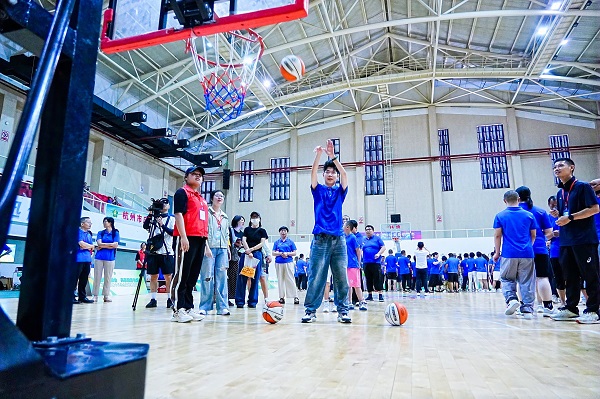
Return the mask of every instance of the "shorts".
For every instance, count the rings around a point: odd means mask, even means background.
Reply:
[[[481,280],[483,280],[487,279],[487,272],[477,272],[477,278]]]
[[[348,282],[350,288],[360,288],[361,286],[361,269],[359,268],[348,268],[347,270]]]
[[[436,274],[431,274],[429,277],[429,287],[433,287],[441,285],[441,282],[440,275]]]
[[[534,262],[536,277],[541,278],[549,278],[551,274],[550,275],[550,271],[549,254],[535,254],[534,258]]]
[[[165,275],[174,274],[174,256],[170,255],[146,255],[147,273],[150,275],[159,275],[159,270]]]
[[[386,274],[387,278],[387,279],[392,280],[396,280],[398,276],[399,275],[395,272],[390,272]]]
[[[458,278],[458,273],[448,273],[448,282],[453,283],[458,283],[459,279]]]
[[[495,281],[499,281],[500,279],[500,271],[498,271],[494,270],[493,273],[493,280]]]

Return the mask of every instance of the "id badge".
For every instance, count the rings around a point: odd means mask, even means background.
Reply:
[[[202,209],[200,209],[199,212],[199,219],[203,221],[206,220],[206,211]]]

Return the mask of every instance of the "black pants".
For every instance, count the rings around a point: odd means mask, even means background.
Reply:
[[[401,275],[402,289],[405,290],[410,289],[411,285],[411,274],[407,273],[408,274],[403,274]]]
[[[563,246],[560,247],[560,264],[562,268],[566,282],[566,308],[572,312],[579,314],[577,306],[580,298],[581,280],[583,279],[586,283],[586,290],[588,297],[586,305],[587,312],[598,312],[600,304],[600,277],[598,253],[598,244],[583,244],[585,245]]]
[[[364,263],[364,270],[366,281],[366,290],[370,293],[374,291],[383,291],[382,282],[382,278],[381,267],[379,263]]]
[[[236,286],[237,276],[239,273],[238,266],[239,260],[229,261],[229,267],[227,271],[228,293],[228,297],[231,301],[235,299]]]
[[[186,253],[182,251],[180,237],[177,237],[177,247],[175,271],[172,284],[172,297],[176,298],[176,309],[194,309],[192,292],[197,282],[200,272],[204,254],[207,238],[205,237],[192,236],[188,237],[189,245],[189,249]]]
[[[78,295],[78,299],[81,300],[86,298],[86,287],[88,282],[88,278],[90,273],[90,262],[77,262],[78,271],[79,271],[78,275],[77,284]]]
[[[557,291],[558,290],[565,290],[566,287],[565,282],[564,274],[558,258],[550,258],[550,262],[552,267],[552,270],[554,275],[554,279]]]
[[[462,277],[462,284],[461,289],[466,292],[468,280],[468,274],[463,274]]]
[[[419,293],[422,287],[426,292],[428,292],[427,283],[427,270],[428,269],[425,268],[421,269],[417,269],[416,272],[416,279],[415,290]]]
[[[302,273],[303,274],[298,274],[297,287],[299,289],[306,290],[307,288],[307,275]]]

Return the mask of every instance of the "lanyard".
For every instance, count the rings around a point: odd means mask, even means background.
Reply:
[[[574,186],[577,181],[577,179],[574,179],[574,180],[570,187],[568,192],[567,193],[566,200],[564,193],[565,189],[563,187],[562,194],[561,192],[562,195],[563,205],[564,203],[563,212],[566,211],[564,210],[568,211],[568,203],[570,195],[570,193]]]

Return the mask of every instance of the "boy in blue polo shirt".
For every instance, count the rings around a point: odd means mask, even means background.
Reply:
[[[394,255],[392,249],[388,250],[388,255],[385,260],[386,264],[386,272],[387,282],[386,289],[389,291],[394,291],[394,283],[397,279],[398,273],[397,274],[398,268],[397,259]]]
[[[402,250],[399,254],[396,254],[398,267],[398,274],[401,279],[403,293],[404,292],[410,291],[411,284],[410,263],[410,259],[406,255],[406,251]]]
[[[533,245],[536,235],[536,223],[533,215],[519,207],[519,194],[513,190],[509,190],[504,195],[504,201],[507,205],[506,209],[496,215],[493,226],[495,230],[494,235],[495,252],[493,260],[497,262],[500,257],[500,274],[503,293],[507,307],[505,314],[510,315],[514,314],[520,304],[516,290],[518,282],[522,298],[520,309],[525,319],[531,319],[532,317],[536,286]]]
[[[319,145],[315,150],[315,158],[312,165],[311,174],[311,190],[314,201],[314,213],[315,225],[312,232],[314,237],[311,246],[311,262],[309,274],[308,288],[304,304],[305,308],[305,316],[301,318],[302,323],[310,323],[316,321],[316,311],[321,304],[329,267],[333,276],[335,297],[334,302],[338,312],[338,322],[345,323],[351,323],[351,319],[348,314],[348,292],[347,269],[348,260],[345,236],[342,227],[342,206],[348,191],[348,180],[346,171],[335,155],[333,142],[329,139],[325,150]],[[319,161],[324,151],[330,158],[323,166],[324,185],[318,182],[318,175]]]
[[[448,288],[450,292],[458,292],[459,286],[458,272],[459,266],[459,260],[453,253],[449,253],[448,258],[445,265],[448,276],[448,280],[449,286]]]

